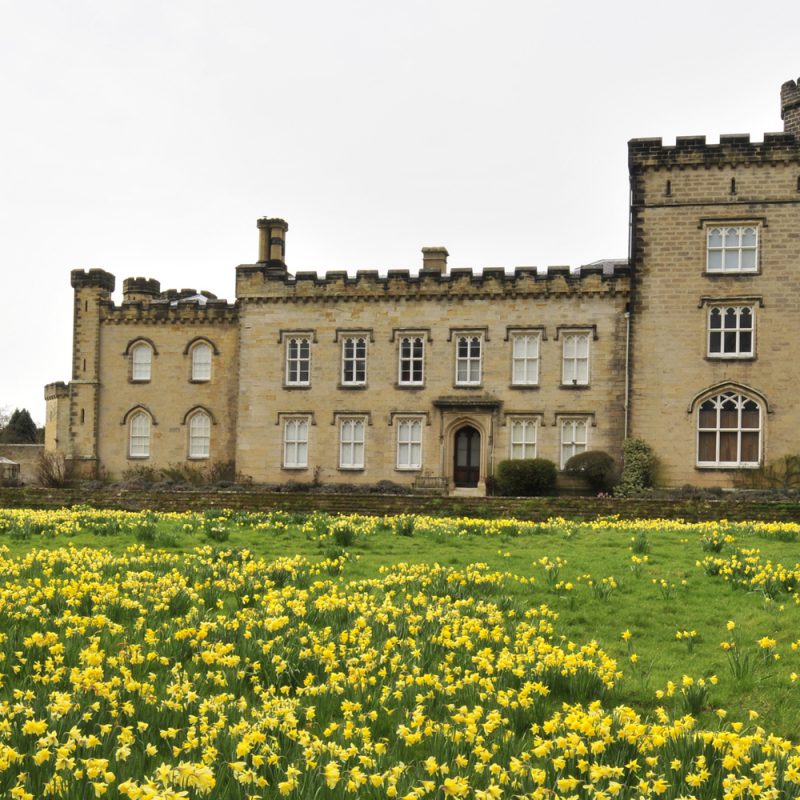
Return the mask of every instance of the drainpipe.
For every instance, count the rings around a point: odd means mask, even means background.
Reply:
[[[625,357],[624,399],[624,434],[623,441],[628,438],[629,410],[629,393],[630,389],[629,378],[630,350],[630,311],[626,311],[624,315],[626,322]]]

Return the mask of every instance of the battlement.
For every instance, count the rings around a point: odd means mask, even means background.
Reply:
[[[109,292],[113,292],[115,287],[115,276],[105,270],[96,268],[88,270],[75,269],[71,271],[71,286],[76,289],[80,288],[91,287],[101,288]]]
[[[157,297],[160,293],[160,283],[158,280],[141,277],[126,278],[123,282],[123,302],[134,302],[153,299]]]
[[[778,164],[800,161],[800,139],[788,132],[766,133],[763,142],[751,142],[749,134],[735,134],[721,135],[719,144],[706,144],[706,136],[682,136],[676,138],[676,145],[664,146],[661,138],[649,138],[635,139],[628,141],[630,170],[651,168],[712,167],[745,164]]]
[[[574,272],[567,266],[552,266],[542,273],[535,267],[516,267],[512,274],[501,268],[487,268],[479,272],[469,268],[456,268],[447,273],[432,269],[423,269],[417,275],[402,269],[389,270],[384,276],[376,270],[359,270],[354,277],[343,271],[318,272],[304,271],[279,278],[258,265],[240,265],[237,269],[237,298],[278,300],[321,301],[363,300],[397,298],[420,299],[451,299],[475,297],[531,296],[627,293],[630,271],[627,262],[610,260],[587,265]]]
[[[143,323],[148,324],[166,324],[170,323],[189,324],[226,324],[235,323],[238,319],[238,306],[215,298],[210,292],[198,293],[193,290],[169,290],[152,302],[145,301],[125,302],[119,306],[109,301],[101,305],[101,322],[108,324]]]
[[[67,384],[61,381],[50,383],[45,385],[44,390],[44,399],[47,401],[69,396],[69,390]]]

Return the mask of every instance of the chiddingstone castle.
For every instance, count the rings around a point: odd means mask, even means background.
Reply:
[[[73,270],[74,306],[72,381],[47,385],[46,449],[63,453],[84,475],[103,470],[116,477],[132,466],[235,462],[236,471],[258,482],[290,481],[436,483],[481,491],[501,459],[543,457],[562,465],[573,453],[603,449],[619,460],[624,437],[639,436],[655,449],[664,484],[728,485],[736,471],[800,451],[800,364],[795,326],[800,320],[800,78],[781,86],[783,130],[752,143],[747,135],[727,135],[711,146],[703,137],[679,137],[673,147],[656,139],[634,139],[628,144],[631,191],[629,260],[537,273],[535,269],[448,270],[446,248],[425,247],[420,272],[289,273],[284,259],[287,223],[280,219],[259,219],[259,262],[236,269],[236,301],[232,305],[206,292],[162,292],[156,279],[125,279],[121,305],[111,301],[115,277],[101,269]]]

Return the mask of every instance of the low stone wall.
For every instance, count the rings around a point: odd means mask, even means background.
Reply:
[[[612,515],[628,518],[664,518],[691,521],[727,519],[732,520],[749,520],[800,521],[800,502],[737,502],[732,499],[706,500],[666,500],[597,498],[591,497],[501,498],[400,496],[370,494],[267,493],[255,491],[211,491],[207,490],[163,491],[107,489],[90,491],[77,489],[46,489],[34,487],[0,488],[0,507],[56,508],[84,504],[99,508],[113,508],[126,510],[199,511],[210,508],[228,508],[245,511],[263,511],[276,510],[387,515],[414,513],[438,516],[461,516],[491,518],[513,517],[539,521],[554,517],[589,520]]]
[[[28,484],[37,482],[37,472],[39,461],[44,450],[44,444],[0,444],[0,455],[20,464],[20,477],[23,483]]]

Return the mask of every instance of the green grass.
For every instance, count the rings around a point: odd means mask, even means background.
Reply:
[[[606,705],[626,704],[651,715],[660,704],[671,713],[684,713],[680,691],[673,697],[655,697],[671,680],[680,686],[682,675],[717,679],[699,713],[702,725],[715,725],[715,709],[727,709],[729,720],[746,720],[751,709],[759,714],[758,723],[768,731],[797,740],[800,699],[789,675],[800,672],[800,651],[791,650],[791,643],[800,639],[800,607],[790,593],[768,601],[762,593],[732,586],[720,577],[707,575],[698,563],[706,556],[698,531],[655,529],[642,522],[642,534],[607,526],[541,526],[534,532],[520,535],[440,534],[418,525],[411,536],[401,536],[381,524],[366,536],[357,532],[351,545],[341,549],[330,537],[318,542],[296,523],[266,529],[229,525],[227,540],[215,542],[199,530],[186,531],[175,521],[159,521],[150,547],[185,553],[206,542],[222,549],[245,549],[266,560],[298,554],[317,561],[345,549],[351,555],[338,581],[377,577],[381,567],[402,562],[439,564],[459,568],[478,561],[529,580],[508,581],[508,606],[523,609],[545,603],[559,613],[559,633],[579,644],[593,639],[617,661],[624,676]],[[103,547],[118,555],[137,540],[132,531],[103,536],[85,530],[70,537],[35,534],[27,539],[0,537],[14,555],[22,555],[33,547],[51,549],[66,545]],[[795,569],[799,546],[794,542],[759,536],[741,526],[718,555],[725,557],[738,547],[759,548],[761,558]],[[735,677],[720,643],[730,638],[725,623],[734,619],[741,653],[748,657],[750,666],[740,677]],[[778,659],[765,661],[756,641],[765,636],[775,639]],[[539,560],[561,558],[557,582],[549,579]],[[631,568],[634,549],[647,558],[636,574]],[[696,631],[691,644],[676,638],[676,631]],[[601,580],[612,577],[617,587],[610,589]],[[627,644],[620,636],[627,629],[632,634]]]

